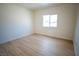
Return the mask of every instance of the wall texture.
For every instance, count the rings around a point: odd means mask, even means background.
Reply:
[[[76,25],[75,34],[74,45],[75,53],[78,57],[79,55],[79,6],[78,4],[77,14],[77,18]]]
[[[24,36],[31,34],[32,34],[32,12],[31,11],[20,6],[19,6],[12,4],[0,4],[0,43],[4,43],[11,40]]]
[[[36,10],[35,13],[34,20],[35,18],[34,22],[35,20],[35,25],[34,23],[35,27],[34,32],[37,33],[43,34],[55,37],[64,38],[70,40],[72,40],[73,39],[74,31],[76,16],[76,5],[74,4],[64,4],[60,5],[57,5],[50,8],[43,9],[39,10]],[[58,16],[58,18],[57,25],[58,23],[57,28],[52,28],[54,27],[50,28],[47,28],[43,27],[42,23],[43,25],[43,17],[42,16],[47,14],[57,14]]]

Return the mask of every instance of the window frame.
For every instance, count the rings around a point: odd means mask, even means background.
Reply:
[[[51,21],[51,16],[53,15],[57,15],[55,16],[58,17],[58,15],[56,14],[50,14],[52,15],[48,15],[49,16],[49,20],[47,21],[49,21],[49,25],[48,26],[44,26],[44,24],[43,23],[43,26],[44,27],[55,27],[56,29],[57,25],[57,18],[56,19],[56,23],[55,21],[56,25],[54,26],[55,25],[51,26],[50,24],[52,23],[53,24]],[[44,23],[44,19],[45,18],[43,18],[43,22]],[[42,17],[46,16],[47,15],[42,15],[44,16]]]

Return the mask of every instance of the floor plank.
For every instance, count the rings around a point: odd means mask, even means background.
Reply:
[[[74,55],[73,44],[73,43],[67,40],[57,39],[52,38],[37,34],[33,34],[35,35],[32,35],[28,37],[24,37],[10,42],[3,44],[0,45],[0,56],[73,56]]]

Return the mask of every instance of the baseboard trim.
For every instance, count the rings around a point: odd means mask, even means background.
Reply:
[[[12,41],[14,41],[25,37],[29,37],[29,36],[33,35],[33,33],[31,34],[19,36],[15,38],[10,39],[6,41],[0,43],[0,45],[8,43]]]
[[[1,43],[0,44],[0,45],[5,44],[12,41],[20,39],[26,37],[28,37],[35,34],[40,35],[46,36],[54,39],[60,39],[69,41],[73,43],[73,40],[64,39],[64,38],[55,37],[43,34],[37,33],[31,33],[33,34],[24,35],[14,38],[11,39],[3,42]]]
[[[43,34],[38,33],[34,33],[34,34],[46,36],[54,39],[60,39],[69,41],[73,43],[73,40],[69,40],[64,38],[55,37]]]

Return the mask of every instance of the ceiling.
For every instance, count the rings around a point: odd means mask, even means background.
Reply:
[[[23,6],[29,9],[34,10],[41,9],[53,6],[66,5],[70,4],[74,4],[76,3],[17,3],[17,5]],[[76,5],[77,5],[78,4],[76,4]]]
[[[45,8],[55,5],[58,5],[55,3],[18,3],[18,5],[23,6],[30,9],[34,10],[38,9]]]

